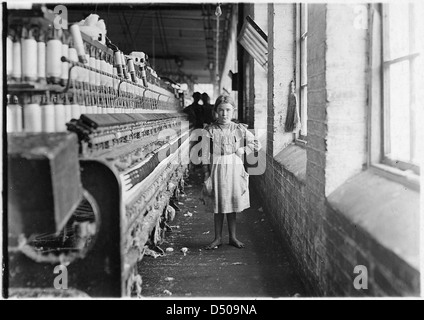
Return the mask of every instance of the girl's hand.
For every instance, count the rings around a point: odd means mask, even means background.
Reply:
[[[244,148],[239,148],[238,150],[237,148],[236,155],[239,156],[241,158],[243,157],[241,156],[245,153]]]

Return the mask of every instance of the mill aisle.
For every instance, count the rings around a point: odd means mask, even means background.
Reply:
[[[145,256],[138,266],[139,273],[142,277],[142,297],[160,297],[255,297],[259,298],[307,296],[303,285],[289,261],[287,254],[288,250],[273,231],[271,223],[262,209],[253,189],[251,187],[251,208],[238,215],[237,229],[238,237],[247,247],[243,249],[238,249],[228,244],[228,233],[226,219],[224,223],[223,244],[219,249],[205,251],[204,247],[213,240],[214,232],[213,214],[208,212],[200,200],[202,185],[202,179],[200,171],[192,170],[185,189],[185,195],[181,197],[178,205],[181,210],[171,224],[173,231],[168,233],[164,242],[159,247],[165,251],[168,247],[174,250],[156,258]],[[181,248],[188,248],[185,254],[181,252]]]

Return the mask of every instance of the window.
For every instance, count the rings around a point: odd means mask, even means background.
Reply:
[[[268,65],[268,60],[267,56],[268,52],[268,38],[264,31],[260,28],[250,16],[247,16],[242,28],[238,37],[238,41],[253,58],[267,71]]]
[[[307,133],[307,62],[307,53],[308,19],[308,11],[307,4],[297,4],[296,9],[296,28],[297,32],[296,39],[296,84],[300,119],[301,123],[301,127],[298,139],[305,140]]]
[[[423,102],[417,100],[417,90],[422,90],[417,84],[420,74],[418,64],[422,63],[423,54],[422,49],[418,41],[422,41],[417,21],[423,17],[419,15],[415,3],[397,3],[383,4],[382,9],[382,82],[383,98],[382,143],[383,147],[381,159],[383,164],[393,166],[401,170],[411,170],[419,175],[419,161],[423,156],[422,151],[417,140],[418,116],[418,104]]]

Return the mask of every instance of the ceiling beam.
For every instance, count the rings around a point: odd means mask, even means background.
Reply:
[[[138,10],[142,11],[147,10],[156,10],[161,11],[165,10],[174,11],[201,11],[201,4],[186,4],[182,3],[174,4],[166,4],[152,3],[148,4],[144,3],[124,3],[114,3],[106,4],[108,3],[98,4],[87,4],[79,3],[81,4],[66,3],[68,11],[89,11],[93,12],[98,11],[111,11]],[[50,9],[54,9],[55,5],[47,3],[46,6]]]
[[[142,51],[148,54],[152,63],[163,72],[168,69],[179,72],[174,59],[178,58],[183,60],[183,65],[180,69],[183,73],[197,77],[199,82],[206,83],[213,82],[215,75],[214,69],[210,71],[208,67],[210,63],[215,61],[216,23],[215,9],[216,3],[195,4],[191,3],[164,4],[156,3],[105,3],[101,4],[85,3],[83,4],[67,4],[69,21],[74,22],[82,20],[91,13],[96,13],[105,21],[108,37],[122,50],[127,54],[133,51]],[[235,4],[222,4],[221,8],[223,12],[220,21],[220,65],[222,69],[225,58],[226,45],[222,42],[229,38],[223,34],[228,32],[227,11]],[[158,13],[160,13],[161,24],[158,23]],[[167,43],[168,51],[164,47],[164,42]],[[156,58],[151,57],[154,51]]]

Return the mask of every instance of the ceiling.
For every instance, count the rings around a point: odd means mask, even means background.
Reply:
[[[108,38],[126,54],[135,51],[141,51],[148,54],[151,66],[156,70],[159,76],[167,77],[179,83],[213,83],[215,71],[214,67],[216,55],[216,32],[217,26],[215,13],[216,5],[209,3],[202,4],[192,3],[167,4],[163,3],[129,3],[81,4],[70,3],[66,4],[68,11],[68,21],[72,23],[80,21],[92,13],[97,13],[106,24]],[[220,17],[220,59],[219,66],[223,66],[226,53],[226,48],[228,44],[230,25],[234,4],[221,4],[222,15]]]

